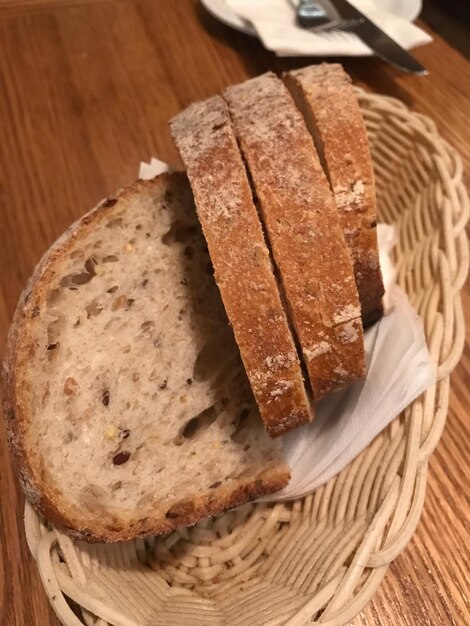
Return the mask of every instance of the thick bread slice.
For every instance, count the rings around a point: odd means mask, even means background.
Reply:
[[[24,491],[36,509],[73,537],[89,540],[115,541],[171,531],[285,486],[290,472],[281,456],[278,444],[269,438],[260,419],[212,274],[210,262],[194,209],[191,193],[185,175],[174,174],[135,184],[108,199],[70,228],[43,258],[21,297],[11,329],[5,366],[5,410],[11,447]]]
[[[284,79],[305,119],[313,138],[334,194],[344,235],[353,256],[355,277],[358,289],[364,326],[376,321],[383,314],[382,299],[384,291],[380,268],[376,231],[377,220],[374,177],[367,136],[362,114],[349,77],[340,64],[320,64],[284,74]]]
[[[235,138],[226,104],[219,95],[205,101],[193,104],[171,121],[171,130],[183,161],[193,190],[197,210],[215,271],[215,276],[257,402],[266,428],[271,436],[277,436],[311,420],[312,413],[306,393],[296,348],[280,298],[267,247],[252,196],[247,176]]]
[[[272,72],[225,90],[224,95],[228,103],[237,135],[250,172],[264,222],[308,372],[314,396],[317,401],[328,393],[362,378],[365,373],[364,346],[358,297],[350,255],[341,230],[333,196],[315,150],[314,144],[302,118],[284,84]]]

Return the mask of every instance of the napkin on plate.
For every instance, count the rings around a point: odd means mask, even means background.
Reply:
[[[365,333],[367,376],[365,381],[353,385],[322,400],[317,407],[313,422],[282,437],[283,452],[293,474],[287,487],[262,499],[267,501],[286,500],[300,497],[312,492],[338,473],[350,462],[409,404],[435,382],[435,367],[432,362],[427,348],[421,319],[409,303],[406,295],[395,283],[395,272],[390,255],[396,240],[394,226],[378,224],[378,239],[381,265],[386,292],[384,300],[386,311],[384,317]],[[166,164],[153,158],[150,163],[140,163],[139,178],[149,179],[169,169]]]
[[[295,14],[295,2],[288,0],[226,0],[228,7],[235,13],[253,26],[264,46],[279,56],[360,56],[373,54],[370,48],[353,33],[338,31],[326,33],[313,33],[296,25]],[[431,42],[432,38],[424,31],[402,17],[378,7],[372,0],[350,0],[352,4],[372,21],[388,35],[404,48],[408,49]]]

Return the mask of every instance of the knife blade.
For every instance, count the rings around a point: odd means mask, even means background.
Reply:
[[[425,75],[429,73],[427,69],[423,66],[410,54],[395,41],[385,33],[367,17],[346,0],[332,0],[332,3],[340,14],[343,19],[348,19],[355,20],[352,25],[349,31],[354,33],[380,58],[405,72],[417,75]]]

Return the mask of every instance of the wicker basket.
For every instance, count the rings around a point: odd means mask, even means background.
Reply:
[[[47,594],[60,620],[68,626],[113,624],[118,626],[157,625],[280,625],[299,626],[306,623],[341,626],[349,621],[366,605],[378,587],[391,561],[403,550],[417,526],[424,499],[428,459],[440,438],[447,412],[450,374],[460,357],[464,340],[464,324],[460,293],[468,268],[468,245],[465,229],[470,206],[462,181],[462,163],[453,149],[439,136],[432,121],[406,109],[402,102],[386,97],[358,92],[371,141],[376,177],[380,220],[398,225],[399,239],[396,254],[398,280],[424,321],[428,345],[437,369],[437,384],[414,402],[349,466],[312,495],[291,503],[251,504],[164,537],[111,545],[75,543],[52,528],[27,505],[25,519],[28,544],[37,564]]]

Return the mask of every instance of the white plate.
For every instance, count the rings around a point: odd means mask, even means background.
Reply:
[[[206,9],[210,13],[217,19],[227,25],[246,34],[255,35],[255,31],[250,24],[240,17],[229,8],[224,0],[201,0],[201,2]],[[382,9],[386,10],[399,16],[411,22],[415,20],[421,11],[422,4],[422,0],[374,0],[375,4]]]

